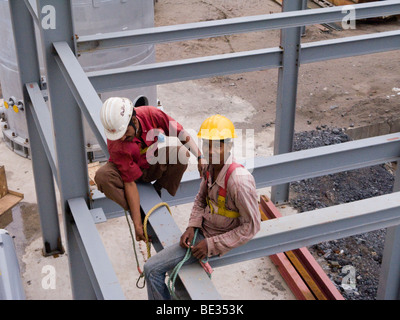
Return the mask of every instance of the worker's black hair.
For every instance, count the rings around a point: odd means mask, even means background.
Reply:
[[[132,112],[132,116],[128,125],[128,126],[132,126],[135,130],[136,133],[137,130],[136,125],[134,123],[132,119],[132,117],[136,117],[136,113],[137,115],[135,108],[133,108]]]

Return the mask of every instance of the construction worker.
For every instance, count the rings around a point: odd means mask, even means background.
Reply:
[[[166,189],[173,197],[176,193],[182,177],[188,165],[189,154],[188,149],[198,160],[200,172],[202,164],[206,163],[195,142],[179,123],[158,108],[150,106],[142,106],[135,109],[132,101],[126,98],[114,97],[108,99],[103,105],[101,111],[101,121],[104,127],[110,157],[108,162],[96,172],[95,181],[99,191],[103,192],[108,198],[114,201],[127,211],[129,211],[135,228],[135,236],[137,241],[146,241],[143,228],[140,209],[140,199],[136,183],[137,181],[150,182],[155,181],[154,187],[161,196],[161,188]],[[177,136],[185,147],[181,145],[158,148],[158,139],[161,133],[166,136]]]
[[[220,115],[215,115],[204,121],[198,135],[202,140],[202,150],[208,164],[202,178],[200,189],[195,199],[187,229],[182,235],[179,243],[166,248],[149,259],[144,266],[144,272],[147,284],[148,298],[158,300],[171,298],[170,290],[165,283],[165,274],[176,266],[185,256],[188,248],[191,248],[191,257],[184,264],[192,263],[209,257],[223,255],[232,249],[248,242],[259,230],[261,221],[254,178],[244,167],[234,162],[231,152],[233,144],[233,138],[237,137],[233,123],[228,119]],[[196,242],[192,242],[196,234]]]

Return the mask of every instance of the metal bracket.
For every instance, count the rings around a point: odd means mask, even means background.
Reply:
[[[90,212],[92,216],[95,223],[97,224],[102,223],[107,221],[107,219],[102,208],[94,208],[96,209],[91,209]]]

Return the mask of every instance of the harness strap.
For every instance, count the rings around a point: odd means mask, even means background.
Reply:
[[[222,187],[219,188],[218,199],[217,208],[218,206],[218,211],[215,210],[213,202],[208,196],[206,199],[206,201],[210,209],[210,211],[213,215],[214,213],[230,218],[236,218],[240,217],[240,213],[230,210],[226,208],[226,198],[228,181],[233,171],[239,167],[244,167],[240,164],[236,163],[232,163],[229,167],[226,174],[225,179],[224,188]],[[209,173],[207,170],[207,181],[209,178]]]

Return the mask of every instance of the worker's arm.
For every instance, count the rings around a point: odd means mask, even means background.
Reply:
[[[181,237],[180,244],[182,248],[188,248],[192,245],[192,241],[194,237],[196,227],[197,228],[202,228],[204,208],[206,207],[207,183],[205,179],[202,180],[199,191],[195,199],[191,214],[189,219],[188,226],[186,230]]]
[[[130,210],[132,220],[134,224],[135,229],[136,241],[142,241],[140,240],[146,241],[144,234],[143,226],[141,217],[140,206],[140,198],[138,190],[137,185],[133,180],[132,182],[124,183],[125,190],[125,194]]]

